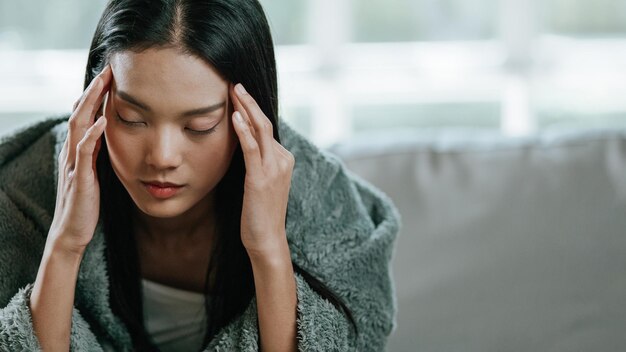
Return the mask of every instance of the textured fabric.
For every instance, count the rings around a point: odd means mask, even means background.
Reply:
[[[364,136],[334,146],[332,150],[342,157],[348,167],[387,193],[394,201],[405,219],[392,266],[397,286],[398,308],[398,328],[389,339],[389,351],[523,352],[528,351],[624,351],[626,342],[626,129],[569,131],[548,131],[522,138],[512,138],[489,132],[444,129],[412,131]]]
[[[299,274],[295,274],[297,286],[297,328],[298,346],[301,351],[381,351],[394,327],[396,313],[394,287],[389,268],[394,242],[400,227],[400,215],[389,198],[371,185],[345,169],[339,159],[317,148],[282,121],[278,124],[283,144],[296,158],[288,202],[286,231],[293,261],[318,277],[344,300],[355,318],[359,334],[356,340],[346,317],[313,290]],[[33,125],[3,140],[0,146],[0,308],[0,350],[38,350],[27,303],[31,286],[35,279],[55,205],[57,158],[66,134],[68,115]],[[99,223],[93,238],[87,248],[79,269],[71,335],[71,348],[77,351],[102,351],[102,346],[111,345],[116,350],[131,350],[131,339],[120,319],[113,314],[108,302],[109,293],[104,250],[106,244]],[[244,312],[220,331],[207,347],[207,351],[258,351],[259,337],[256,301],[254,297]]]
[[[144,322],[149,335],[162,352],[191,351],[197,351],[201,349],[206,327],[205,297],[203,293],[192,292],[171,287],[148,280],[142,278]]]

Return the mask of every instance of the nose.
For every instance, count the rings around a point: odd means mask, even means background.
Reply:
[[[173,131],[169,131],[162,129],[155,133],[150,139],[150,143],[148,143],[148,151],[146,155],[146,163],[156,169],[173,169],[178,167],[182,160],[182,156],[177,145],[176,137]]]

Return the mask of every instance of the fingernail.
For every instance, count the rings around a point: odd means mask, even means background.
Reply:
[[[100,71],[99,75],[103,74],[108,68],[109,66],[108,64],[104,66],[104,68]]]
[[[246,90],[245,89],[241,83],[238,83],[235,87],[236,91],[241,95],[242,95],[246,94]]]
[[[97,85],[98,85],[101,80],[99,76],[96,76],[92,81],[90,87],[90,89],[95,89]]]
[[[240,123],[243,123],[243,118],[240,112],[239,111],[235,111],[234,116],[235,116],[235,120]]]

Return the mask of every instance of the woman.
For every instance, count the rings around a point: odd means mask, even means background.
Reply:
[[[95,32],[88,58],[84,92],[70,116],[37,124],[6,140],[0,148],[1,173],[0,210],[1,259],[0,316],[0,347],[4,350],[156,350],[265,351],[382,350],[393,327],[395,310],[389,264],[400,217],[389,198],[344,169],[336,159],[320,151],[278,119],[277,83],[272,40],[260,3],[253,0],[113,0],[108,3]]]

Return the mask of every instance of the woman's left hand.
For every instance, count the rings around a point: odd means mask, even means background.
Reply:
[[[273,138],[273,125],[251,95],[247,93],[241,84],[230,87],[230,93],[235,111],[232,116],[234,128],[238,136],[244,156],[246,170],[241,221],[241,236],[242,242],[249,254],[260,255],[270,255],[285,248],[287,244],[285,222],[288,199],[292,173],[295,162],[294,156]],[[243,120],[238,120],[239,115]]]

